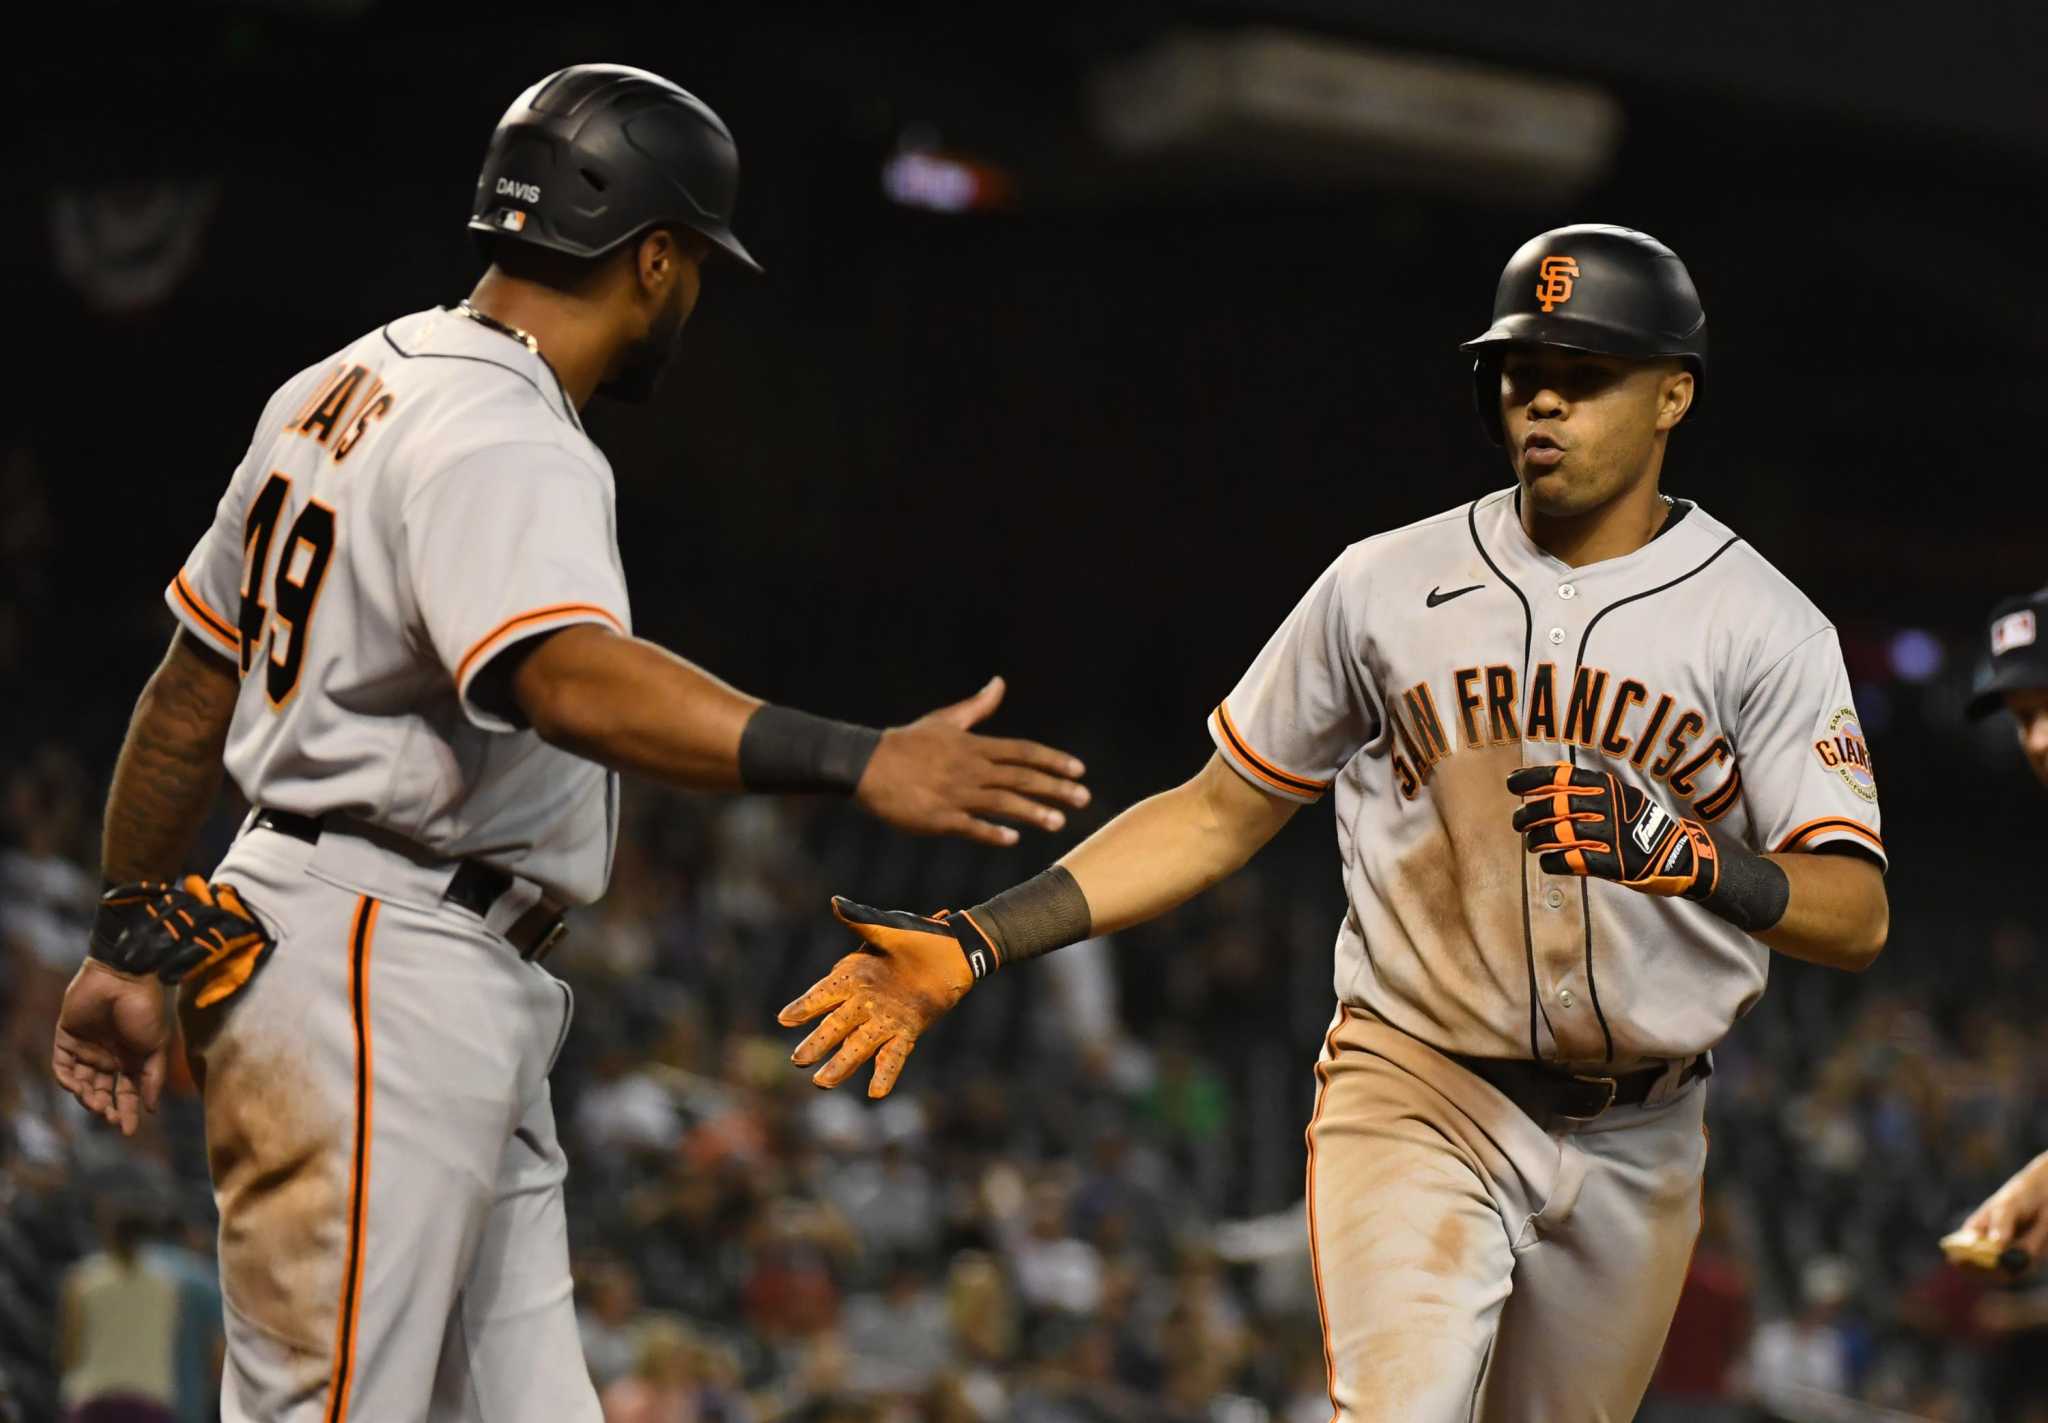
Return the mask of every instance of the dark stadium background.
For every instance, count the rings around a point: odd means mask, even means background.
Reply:
[[[1992,1022],[2037,1031],[2043,792],[2024,771],[2004,721],[1964,723],[1961,692],[1992,601],[2048,582],[2042,442],[2048,315],[2042,292],[2048,21],[2029,6],[1502,3],[592,6],[543,11],[331,0],[321,5],[69,6],[12,65],[4,252],[12,395],[0,441],[0,661],[12,771],[50,754],[84,768],[94,809],[130,706],[171,627],[157,595],[203,527],[268,392],[376,322],[466,294],[478,265],[462,226],[478,156],[502,106],[543,72],[580,59],[635,62],[683,82],[728,119],[743,155],[738,227],[768,275],[714,270],[661,399],[646,410],[593,407],[589,425],[619,474],[622,542],[639,629],[757,694],[864,721],[903,720],[1003,672],[1013,689],[994,726],[1064,744],[1088,760],[1097,809],[1011,853],[904,843],[829,813],[790,813],[847,893],[963,900],[1024,875],[1132,798],[1192,771],[1209,752],[1202,719],[1313,577],[1345,543],[1475,497],[1508,477],[1474,427],[1460,341],[1483,326],[1499,265],[1527,235],[1570,220],[1612,221],[1652,231],[1688,261],[1710,315],[1713,357],[1702,406],[1675,440],[1664,483],[1742,532],[1839,623],[1871,739],[1892,856],[1893,947],[1860,982],[1779,966],[1763,1096],[1782,1100],[1873,993],[1926,1018],[1950,1057],[1969,1058]],[[1442,168],[1390,177],[1291,178],[1246,162],[1152,164],[1113,156],[1090,123],[1090,79],[1181,29],[1224,36],[1254,28],[1596,86],[1620,105],[1623,137],[1601,177],[1563,198],[1539,171],[1486,185]],[[1225,1202],[1237,1215],[1281,1210],[1296,1196],[1310,1057],[1328,1000],[1327,938],[1342,907],[1326,808],[1284,833],[1244,914],[1275,926],[1255,977],[1278,998],[1255,1030],[1277,1050],[1285,1109],[1241,1145],[1259,1160]],[[890,201],[880,178],[891,156],[918,147],[1004,173],[1011,197],[995,211],[935,212]],[[1179,945],[1173,926],[1128,937],[1120,964],[1125,1012],[1140,1036],[1229,1032],[1161,995]],[[1898,1332],[1907,1265],[1864,1266],[1856,1303],[1876,1337]],[[1855,1247],[1800,1237],[1758,1267],[1758,1313],[1794,1308],[1801,1253]],[[650,809],[651,843],[705,873],[708,814]],[[2028,1085],[1997,1177],[2047,1141],[2039,1085]],[[1960,1408],[2017,1409],[1996,1365],[1955,1384]],[[815,928],[769,988],[791,987],[833,942]],[[1930,1221],[1952,1207],[1933,1153],[1913,1209]],[[1017,1012],[1028,985],[999,983],[983,1016]],[[943,1049],[910,1069],[943,1091]],[[1856,1215],[1832,1196],[1807,1213],[1823,1223]],[[584,1053],[607,1028],[600,1010],[578,1026]]]

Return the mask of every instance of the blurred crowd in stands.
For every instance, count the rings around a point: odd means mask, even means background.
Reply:
[[[609,1423],[1320,1423],[1330,1414],[1299,1196],[1313,1057],[1328,1010],[1336,877],[1322,826],[1288,840],[1240,878],[1161,924],[993,979],[922,1045],[888,1101],[811,1089],[771,1016],[843,947],[822,907],[833,890],[885,904],[968,901],[1037,866],[957,846],[901,840],[830,804],[645,796],[631,798],[614,886],[549,964],[574,986],[577,1022],[554,1074],[555,1109],[570,1152],[569,1206],[583,1339]],[[2043,944],[2016,920],[1979,942],[1951,942],[1896,916],[1891,950],[1867,976],[1831,975],[1780,961],[1770,993],[1716,1055],[1704,1231],[1645,1419],[1653,1423],[1913,1419],[1958,1423],[2048,1423],[2048,1292],[1988,1284],[1945,1267],[1933,1241],[2048,1138],[2039,1032],[2048,1008]],[[97,879],[94,849],[101,772],[52,747],[5,768],[6,842],[0,861],[0,1420],[212,1420],[221,1344],[202,1133],[189,1076],[131,1142],[88,1120],[50,1082],[46,1058],[56,1001],[81,952]],[[216,853],[236,824],[226,809],[207,832]]]

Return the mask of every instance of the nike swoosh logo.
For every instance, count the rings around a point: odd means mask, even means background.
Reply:
[[[1471,585],[1444,593],[1433,587],[1427,596],[1426,601],[1428,607],[1433,608],[1467,593],[1478,590],[1486,585]]]

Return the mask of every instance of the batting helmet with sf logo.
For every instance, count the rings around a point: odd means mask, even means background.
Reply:
[[[1707,359],[1707,324],[1697,291],[1683,263],[1668,247],[1643,232],[1606,224],[1580,224],[1547,231],[1524,244],[1507,263],[1496,290],[1491,327],[1459,348],[1474,355],[1475,396],[1482,428],[1495,444],[1502,441],[1498,396],[1499,359],[1507,347],[1539,345],[1617,356],[1682,358],[1694,375],[1696,410]]]

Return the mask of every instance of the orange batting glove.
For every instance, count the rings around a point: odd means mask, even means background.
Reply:
[[[830,972],[778,1014],[778,1023],[790,1028],[830,1013],[792,1053],[793,1064],[807,1068],[837,1046],[838,1052],[811,1079],[821,1088],[837,1087],[871,1057],[877,1062],[867,1092],[872,1099],[888,1095],[921,1033],[956,1004],[997,962],[993,947],[966,913],[946,913],[933,917],[873,908],[836,896],[831,900],[835,916],[862,940],[860,947],[840,959]]]

